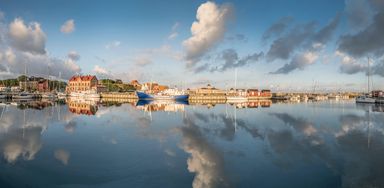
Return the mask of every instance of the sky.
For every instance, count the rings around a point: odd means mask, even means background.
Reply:
[[[126,82],[136,79],[142,82],[154,81],[171,86],[186,87],[201,87],[209,84],[223,88],[237,87],[248,88],[266,88],[278,91],[310,91],[315,90],[350,91],[366,91],[367,87],[368,57],[370,61],[371,88],[384,89],[384,20],[384,0],[259,0],[208,1],[192,0],[185,1],[175,0],[153,1],[140,0],[86,1],[34,1],[0,0],[0,79],[13,77],[26,73],[31,76],[53,77],[67,79],[74,75],[94,74],[101,78],[121,79]]]

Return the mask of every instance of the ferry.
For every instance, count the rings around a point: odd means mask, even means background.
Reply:
[[[163,91],[155,94],[149,94],[143,91],[137,91],[136,93],[140,101],[141,100],[171,100],[182,101],[186,101],[189,99],[189,95],[184,92],[183,90],[171,89],[167,89]]]

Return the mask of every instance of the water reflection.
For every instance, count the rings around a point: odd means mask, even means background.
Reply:
[[[0,147],[3,160],[0,165],[12,164],[9,169],[0,173],[0,177],[6,177],[12,168],[22,172],[42,170],[35,175],[38,179],[48,175],[55,177],[56,181],[31,183],[31,187],[39,185],[60,186],[57,181],[61,181],[67,184],[77,182],[89,187],[99,185],[110,187],[140,187],[150,182],[157,186],[174,187],[253,187],[260,185],[264,187],[359,187],[384,187],[384,162],[381,158],[384,154],[384,116],[379,105],[358,105],[352,102],[331,102],[284,104],[273,104],[269,101],[258,101],[250,103],[222,104],[207,103],[193,104],[184,104],[168,102],[112,101],[91,101],[70,100],[61,102],[43,101],[24,101],[13,104],[9,103],[0,106]],[[81,166],[74,173],[73,166]],[[92,174],[92,178],[79,175]],[[9,179],[8,184],[18,185]],[[84,178],[81,182],[76,176]]]

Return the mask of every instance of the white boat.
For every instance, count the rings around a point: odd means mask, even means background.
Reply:
[[[369,57],[368,60],[368,76],[367,74],[368,80],[368,93],[364,95],[361,95],[356,98],[356,103],[376,103],[376,99],[371,96],[370,93],[370,68]]]
[[[241,96],[237,91],[237,69],[235,69],[235,87],[234,89],[235,95],[230,95],[226,97],[227,104],[228,103],[232,103],[247,102],[248,100],[249,99],[245,96]]]
[[[248,101],[248,98],[247,97],[237,96],[228,96],[227,98],[227,102],[229,103],[233,103],[246,102]]]
[[[89,91],[73,92],[72,92],[68,95],[71,97],[86,98],[91,98],[96,99],[100,98],[100,93],[99,95],[96,91],[92,90],[87,90]]]
[[[32,99],[33,97],[33,95],[29,93],[23,92],[21,93],[20,93],[17,95],[12,96],[13,99]]]
[[[58,98],[63,99],[67,96],[67,94],[62,92],[58,92],[60,93],[57,93]]]
[[[52,99],[57,98],[57,95],[56,95],[52,93],[45,93],[41,95],[43,97],[41,98]]]
[[[362,96],[358,96],[356,99],[356,103],[375,103],[376,101],[376,99],[371,97],[372,96],[366,95],[360,95]]]

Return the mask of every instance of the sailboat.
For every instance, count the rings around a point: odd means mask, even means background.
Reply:
[[[17,95],[12,96],[13,99],[32,99],[33,97],[33,95],[27,92],[27,83],[28,77],[26,76],[26,78],[24,82],[25,85],[23,86],[25,87],[24,91],[20,93]],[[25,76],[26,74],[27,76],[26,64],[25,65]]]
[[[368,59],[368,85],[367,90],[368,88],[368,93],[363,95],[358,96],[356,99],[356,103],[375,103],[376,101],[376,99],[372,97],[371,93],[370,92],[370,65],[369,56]]]
[[[235,89],[234,87],[235,95],[233,96],[227,96],[227,102],[230,103],[246,102],[248,101],[248,98],[243,96],[240,96],[238,92],[237,91],[236,86],[237,88],[237,69],[235,69]]]
[[[58,96],[56,94],[52,93],[50,87],[50,82],[49,84],[50,80],[49,81],[50,75],[49,77],[50,73],[50,69],[48,65],[48,76],[47,80],[48,84],[48,92],[43,93],[41,96],[42,98],[47,99],[54,99]]]
[[[58,90],[57,95],[59,99],[65,99],[67,95],[66,93],[62,92],[61,85],[60,80],[61,82],[61,72],[59,72],[59,81],[58,85],[59,89]]]

